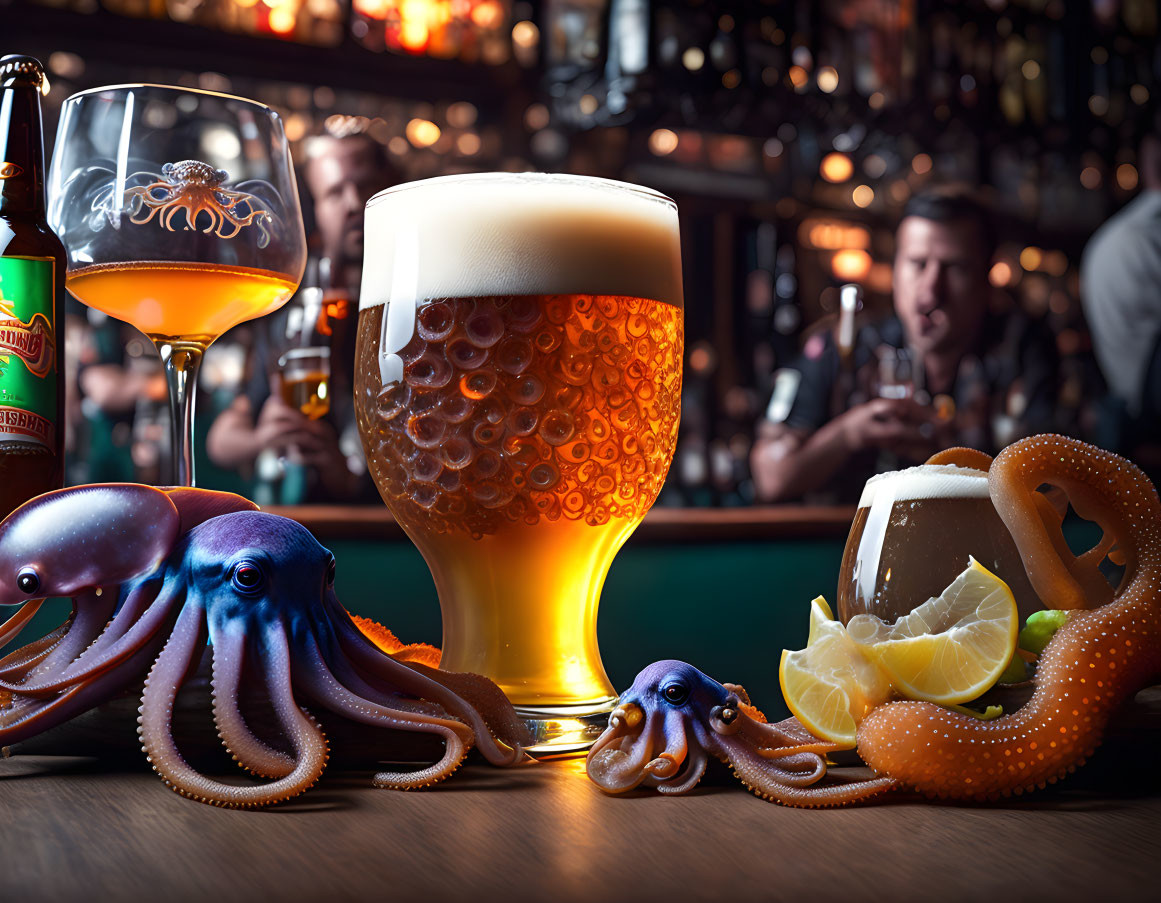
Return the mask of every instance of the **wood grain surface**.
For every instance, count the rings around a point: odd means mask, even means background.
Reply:
[[[820,811],[783,809],[748,794],[723,771],[711,773],[693,795],[606,797],[586,779],[581,758],[500,770],[475,761],[432,791],[409,793],[374,790],[367,773],[330,770],[316,788],[289,804],[266,811],[224,811],[181,799],[137,763],[118,768],[90,759],[20,755],[0,762],[0,901],[346,901],[658,901],[715,900],[896,901],[1042,901],[1158,899],[1161,864],[1161,795],[1156,784],[1143,792],[1123,767],[1098,783],[1075,781],[1062,789],[987,806],[936,805],[905,797],[862,808]]]

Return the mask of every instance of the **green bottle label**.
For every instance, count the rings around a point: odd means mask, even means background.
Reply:
[[[54,294],[55,259],[51,258],[13,256],[0,258],[0,441],[18,441],[42,445],[49,449],[55,448],[57,397],[55,338],[56,332]]]

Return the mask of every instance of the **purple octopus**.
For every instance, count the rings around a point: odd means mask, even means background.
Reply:
[[[502,692],[488,679],[404,662],[381,651],[360,632],[334,594],[335,558],[295,521],[257,511],[252,503],[235,495],[192,489],[161,490],[130,483],[78,487],[45,494],[21,507],[0,524],[0,605],[23,605],[0,629],[0,646],[14,639],[46,596],[71,596],[74,612],[62,627],[0,660],[0,746],[42,732],[114,697],[144,679],[139,734],[151,765],[174,791],[199,801],[226,807],[255,807],[286,800],[312,787],[325,769],[329,746],[318,723],[300,704],[306,702],[363,724],[434,734],[443,741],[443,757],[426,769],[377,773],[375,786],[405,789],[427,786],[452,774],[474,744],[493,765],[523,762],[527,730]],[[224,744],[243,768],[269,782],[237,785],[196,772],[182,756],[171,732],[175,697],[205,656],[208,639],[212,657],[214,722]],[[254,682],[264,691],[284,737],[280,747],[257,736],[243,718],[239,697]]]

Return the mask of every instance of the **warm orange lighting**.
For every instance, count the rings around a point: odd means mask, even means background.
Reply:
[[[301,114],[295,113],[288,116],[285,121],[284,128],[285,134],[289,142],[296,142],[304,137],[308,128],[307,119]]]
[[[1090,190],[1094,190],[1100,187],[1102,179],[1100,171],[1095,166],[1086,166],[1081,172],[1080,177],[1080,181],[1083,187]]]
[[[837,89],[839,82],[839,75],[833,67],[825,66],[818,70],[816,77],[817,84],[820,90],[825,93],[832,93]]]
[[[471,14],[471,21],[480,28],[489,29],[497,27],[503,19],[504,11],[500,4],[494,0],[487,0],[473,7]]]
[[[482,142],[480,138],[477,134],[469,132],[459,136],[456,142],[456,147],[460,154],[467,156],[473,156],[480,151]]]
[[[1109,100],[1105,95],[1094,94],[1089,99],[1088,105],[1091,113],[1096,116],[1102,117],[1108,113],[1109,107]]]
[[[857,185],[852,192],[852,201],[858,208],[867,208],[874,200],[875,195],[873,190],[867,185]]]
[[[870,231],[864,227],[832,220],[808,219],[803,221],[799,228],[799,239],[802,244],[808,247],[821,250],[866,249],[870,247]]]
[[[514,24],[512,31],[512,40],[514,44],[521,48],[530,49],[536,46],[539,42],[540,34],[538,27],[532,21],[524,20]]]
[[[367,17],[379,20],[386,19],[388,12],[394,8],[394,0],[354,0],[353,7],[356,12]],[[257,0],[245,0],[241,2],[234,0],[240,6],[252,5]]]
[[[1067,272],[1068,266],[1068,260],[1067,256],[1063,251],[1057,250],[1046,251],[1041,262],[1041,269],[1050,275],[1058,277],[1062,276]]]
[[[832,271],[836,278],[848,281],[862,281],[869,273],[872,266],[872,259],[866,251],[855,249],[844,249],[835,253],[832,262]]]
[[[447,110],[446,117],[448,124],[456,128],[467,128],[475,124],[478,117],[478,110],[471,102],[462,101],[451,104]]]
[[[1116,181],[1118,186],[1123,190],[1130,191],[1136,188],[1138,183],[1138,173],[1136,168],[1130,163],[1123,163],[1118,166],[1116,170]]]
[[[876,110],[882,108],[885,102],[885,97],[882,92],[876,91],[871,94],[868,98],[868,105],[871,109]]]
[[[822,159],[820,166],[820,173],[825,180],[834,183],[841,183],[852,177],[854,166],[849,156],[838,152],[831,152]]]
[[[994,264],[989,272],[989,280],[990,284],[996,287],[1005,287],[1011,282],[1012,276],[1012,268],[1007,262],[999,261]]]
[[[1027,246],[1020,252],[1019,259],[1021,266],[1027,271],[1032,271],[1039,268],[1043,259],[1043,253],[1040,248],[1033,246]]]
[[[662,128],[652,132],[649,139],[649,148],[652,153],[658,156],[665,156],[673,152],[677,148],[679,141],[677,134],[672,130]]]
[[[800,90],[806,87],[808,79],[808,74],[803,67],[795,65],[790,67],[788,74],[792,84],[796,90]]]
[[[405,129],[406,135],[411,144],[419,149],[429,147],[439,140],[441,131],[436,124],[428,120],[416,118],[409,121]]]
[[[1139,105],[1143,105],[1147,103],[1150,95],[1147,86],[1136,82],[1130,89],[1130,97],[1135,104]]]
[[[904,203],[910,195],[910,188],[905,180],[900,179],[892,183],[889,190],[892,199],[899,204]]]
[[[287,34],[294,30],[296,22],[296,14],[294,10],[287,6],[279,6],[271,10],[269,17],[269,24],[272,31],[281,34]]]
[[[912,168],[915,173],[919,175],[924,175],[931,171],[933,164],[932,158],[927,153],[919,153],[912,160]]]
[[[578,105],[582,114],[587,115],[593,115],[599,109],[599,101],[593,94],[586,94],[581,97]]]
[[[732,69],[723,74],[722,79],[722,83],[725,88],[731,90],[737,87],[741,82],[741,72],[737,69]]]
[[[1041,68],[1038,62],[1030,59],[1024,62],[1021,68],[1021,72],[1026,80],[1034,80],[1038,78],[1041,72]]]
[[[713,363],[713,355],[707,347],[702,346],[698,346],[691,351],[689,361],[690,368],[694,373],[704,374],[710,369]]]

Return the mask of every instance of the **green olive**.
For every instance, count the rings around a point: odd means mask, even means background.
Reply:
[[[1018,638],[1018,646],[1022,649],[1039,655],[1046,647],[1058,629],[1067,622],[1070,612],[1065,610],[1042,610],[1029,615],[1026,625],[1020,632]]]

